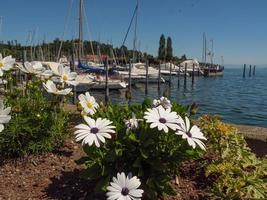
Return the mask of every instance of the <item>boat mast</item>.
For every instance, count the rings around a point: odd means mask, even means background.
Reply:
[[[137,26],[138,12],[139,0],[137,0],[136,10],[135,17],[135,25],[134,34],[133,49],[133,63],[135,63],[137,59],[136,50],[137,52],[137,46],[136,48],[137,44],[136,45],[137,41]]]
[[[0,35],[1,37],[2,29],[2,20],[3,20],[1,15],[0,17]]]
[[[211,67],[213,67],[213,58],[214,54],[213,49],[213,39],[211,39]]]
[[[83,0],[80,0],[79,13],[79,34],[78,49],[78,60],[80,61],[82,56],[83,48],[83,28],[82,24],[83,10]]]
[[[202,62],[205,63],[206,63],[206,52],[207,54],[206,49],[206,36],[204,31],[203,36],[203,40],[202,55]]]

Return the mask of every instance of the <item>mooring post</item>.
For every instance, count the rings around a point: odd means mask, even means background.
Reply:
[[[132,66],[133,64],[131,58],[130,60],[129,65],[129,69],[128,84],[128,91],[126,93],[126,97],[128,100],[129,105],[131,103],[132,87],[131,88],[132,84],[131,75]]]
[[[196,75],[200,76],[200,68],[198,66],[198,74]]]
[[[159,63],[158,74],[158,91],[160,91],[161,75],[161,62]]]
[[[245,78],[246,66],[246,64],[244,64],[243,73],[243,78]]]
[[[105,74],[105,104],[107,105],[109,101],[109,94],[108,79],[108,61],[106,57],[105,61],[105,65],[104,63],[105,67],[105,71],[106,69]]]
[[[171,86],[171,82],[172,76],[171,78],[172,74],[172,64],[173,63],[169,62],[170,63],[169,76],[169,86]]]
[[[250,64],[249,73],[249,77],[251,77],[251,68],[252,66]]]
[[[255,76],[255,70],[256,66],[254,64],[253,71],[253,76]]]
[[[178,74],[177,82],[177,86],[179,89],[180,85],[180,64],[178,67],[178,72],[177,76]]]
[[[192,79],[192,86],[194,83],[194,78],[195,68],[195,64],[193,62],[193,66]]]
[[[74,54],[72,51],[72,54],[70,64],[70,68],[75,72],[76,72],[75,63]],[[73,86],[73,103],[75,106],[77,99],[77,95],[76,86]]]
[[[146,62],[146,78],[145,91],[146,96],[148,93],[148,68],[149,64],[147,59]]]
[[[184,88],[186,88],[187,76],[187,63],[185,63],[185,67],[184,76]]]

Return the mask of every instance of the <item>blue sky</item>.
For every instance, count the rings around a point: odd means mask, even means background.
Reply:
[[[214,44],[215,62],[219,63],[223,55],[225,63],[238,64],[267,64],[267,0],[139,0],[140,4],[138,18],[138,46],[143,51],[147,51],[153,55],[157,55],[159,38],[162,33],[172,38],[174,55],[180,56],[186,54],[188,57],[201,59],[202,51],[202,35],[205,31],[208,41],[213,40]],[[2,30],[0,36],[0,40],[17,40],[22,43],[26,42],[29,31],[36,30],[37,36],[35,42],[42,41],[45,37],[47,41],[52,40],[57,37],[61,37],[64,31],[64,22],[71,0],[0,0],[0,15],[3,19]],[[86,13],[90,31],[90,35],[84,23],[84,39],[89,39],[98,40],[111,43],[115,46],[121,45],[135,7],[136,0],[84,0]],[[70,39],[77,36],[78,24],[78,0],[73,0],[73,6],[70,13],[68,27],[64,39]],[[127,40],[126,44],[129,48],[133,48],[133,29]]]

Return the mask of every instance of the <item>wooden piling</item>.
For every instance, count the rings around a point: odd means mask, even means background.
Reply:
[[[146,64],[146,78],[145,91],[146,96],[148,93],[148,68],[149,64],[147,59]]]
[[[185,63],[185,67],[184,76],[184,88],[186,88],[187,78],[187,63]]]
[[[170,70],[169,75],[169,86],[171,86],[172,72],[172,65],[170,61],[170,67],[169,72]]]
[[[253,76],[255,76],[255,70],[256,66],[254,64],[253,71]]]
[[[192,86],[194,83],[194,79],[195,73],[194,75],[195,71],[195,64],[193,64],[193,68],[192,77]]]
[[[246,64],[244,64],[243,73],[243,78],[245,78],[246,66]]]
[[[75,64],[74,53],[72,53],[71,59],[72,59],[70,63],[70,68],[75,72],[76,71]],[[76,86],[73,86],[73,101],[72,101],[75,106],[77,99],[77,95]]]
[[[179,65],[178,69],[178,73],[177,76],[178,74],[177,81],[177,86],[179,89],[180,85],[180,65]]]
[[[251,77],[251,68],[252,66],[250,64],[249,73],[249,77]]]
[[[158,70],[158,91],[160,91],[161,75],[161,62],[160,62]]]
[[[105,61],[105,65],[104,63],[105,67],[105,104],[108,104],[109,100],[109,94],[108,79],[108,61],[106,57]]]
[[[127,97],[129,100],[129,104],[130,102],[132,92],[132,88],[131,85],[132,87],[131,73],[132,67],[133,65],[132,60],[130,60],[129,65],[129,70],[128,85],[128,92]]]

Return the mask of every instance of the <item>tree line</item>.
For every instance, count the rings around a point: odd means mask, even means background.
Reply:
[[[166,43],[163,33],[160,37],[159,45],[158,56],[156,57],[146,52],[136,51],[129,49],[124,45],[120,47],[114,47],[110,44],[101,43],[97,41],[83,41],[83,47],[85,55],[98,55],[100,54],[109,56],[111,58],[115,57],[118,62],[122,63],[129,62],[135,53],[136,61],[139,62],[145,62],[147,59],[149,63],[153,64],[157,64],[161,61],[172,62],[178,63],[186,59],[185,54],[181,57],[173,56],[172,41],[169,36]],[[16,40],[7,41],[6,43],[0,40],[0,53],[4,56],[11,55],[17,59],[18,61],[27,60],[29,61],[34,60],[56,61],[61,43],[60,39],[56,38],[51,42],[43,42],[39,44],[22,45]],[[66,40],[62,42],[62,48],[61,46],[60,56],[65,56],[71,61],[72,55],[76,56],[78,49],[78,40],[76,39],[74,40]]]

